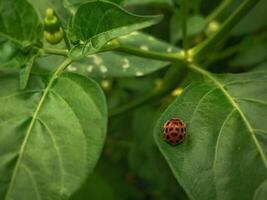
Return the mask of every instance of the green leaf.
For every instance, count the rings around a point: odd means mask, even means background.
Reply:
[[[241,74],[218,76],[207,72],[195,66],[191,68],[203,75],[207,81],[203,82],[192,83],[168,108],[163,114],[159,120],[155,128],[155,139],[161,151],[166,159],[179,183],[181,184],[191,199],[205,200],[208,199],[234,199],[266,199],[261,196],[266,191],[267,169],[266,147],[267,143],[267,126],[266,122],[267,114],[267,74],[262,72],[254,72]],[[169,118],[177,117],[183,120],[187,126],[187,136],[183,142],[177,146],[171,146],[163,140],[162,129],[163,125]]]
[[[266,20],[262,20],[267,18],[267,11],[266,13],[267,5],[267,1],[260,1],[255,7],[254,9],[249,12],[247,16],[245,16],[239,24],[233,29],[232,34],[238,36],[238,35],[249,34],[258,31],[266,29],[267,25],[267,24]]]
[[[0,36],[4,37],[11,40],[16,43],[26,46],[37,41],[40,37],[41,31],[41,23],[33,7],[25,0],[0,0]]]
[[[157,23],[161,20],[161,16],[141,16],[132,14],[113,3],[104,1],[92,1],[81,5],[78,9],[73,19],[71,29],[77,40],[80,40],[80,44],[72,48],[70,55],[75,58],[83,57],[89,54],[95,53],[109,41],[115,38],[152,25]]]
[[[173,4],[172,0],[124,0],[123,3],[124,6],[140,6],[149,5],[147,4],[152,5],[161,5],[174,6],[171,4]]]
[[[92,77],[120,77],[141,76],[149,74],[155,71],[163,68],[169,65],[169,62],[158,61],[150,59],[140,57],[132,55],[126,53],[114,52],[104,52],[94,55],[90,55],[85,58],[74,63],[68,69],[68,70],[77,72]],[[139,32],[133,32],[130,34],[126,35],[119,38],[118,39],[121,44],[139,48],[142,50],[149,50],[157,52],[168,53],[174,52],[179,50],[178,48],[171,45],[167,43],[161,41],[147,34]]]
[[[75,10],[76,9],[82,4],[88,2],[88,0],[64,0],[64,3],[65,7],[70,8]],[[124,1],[126,0],[107,0],[105,1],[113,2],[117,4],[120,4]]]
[[[20,70],[20,89],[24,89],[26,86],[28,82],[28,81],[31,71],[34,61],[37,56],[38,55],[31,55],[28,59],[25,64]]]
[[[57,78],[57,74],[53,76],[47,84],[47,78],[38,76],[31,75],[26,90],[19,90],[18,74],[9,74],[1,73],[0,78],[0,85],[6,87],[0,87],[0,105],[5,105],[0,107],[0,199],[18,199],[22,200],[37,199],[51,199],[55,200],[66,199],[72,195],[78,188],[95,166],[101,152],[105,137],[107,121],[107,116],[106,105],[104,96],[99,87],[94,81],[82,76],[66,73]]]
[[[170,26],[170,38],[172,43],[175,43],[182,39],[182,31],[181,26],[182,28],[181,13],[179,12],[175,12],[172,17],[171,19]],[[204,18],[200,16],[196,15],[195,16],[191,16],[189,17],[187,22],[188,30],[188,36],[193,36],[197,34],[198,34],[204,30],[205,26],[206,23]]]
[[[0,40],[3,39],[0,42],[0,68],[14,68],[14,69],[18,68],[25,63],[26,57],[22,52],[15,44],[8,40],[1,38],[0,36]]]

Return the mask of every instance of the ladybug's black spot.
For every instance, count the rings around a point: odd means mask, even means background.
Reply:
[[[167,127],[170,123],[170,121],[169,121],[166,123]]]
[[[170,134],[174,137],[179,136],[177,135],[179,134],[175,133]]]
[[[179,138],[182,139],[183,139],[183,135],[180,135]]]
[[[176,143],[179,143],[179,140],[176,140]]]
[[[166,135],[166,139],[168,139],[169,141],[170,137],[169,135],[168,135]]]
[[[174,129],[178,132],[181,130],[178,128]]]
[[[170,132],[174,129],[172,128],[173,127],[169,128],[169,132]]]
[[[183,125],[183,123],[179,121],[179,123],[182,127]]]
[[[181,132],[183,133],[185,129],[183,128],[181,128]]]
[[[178,126],[180,124],[176,121],[172,123],[175,125]]]

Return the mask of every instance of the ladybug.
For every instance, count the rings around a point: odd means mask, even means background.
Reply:
[[[186,133],[186,124],[181,120],[177,118],[172,118],[165,123],[163,127],[164,131],[164,132],[163,136],[165,140],[169,143],[173,145],[176,145],[180,143],[184,140]]]

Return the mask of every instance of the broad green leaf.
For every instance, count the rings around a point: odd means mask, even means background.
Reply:
[[[83,200],[87,199],[100,200],[114,200],[116,199],[113,191],[110,184],[102,177],[99,175],[95,173],[94,173],[90,175],[90,176],[83,186],[69,199],[72,200]]]
[[[192,83],[168,108],[163,114],[159,120],[155,128],[155,139],[161,151],[166,159],[179,183],[183,186],[190,199],[204,200],[208,199],[225,200],[240,199],[244,200],[249,199],[264,200],[267,188],[266,181],[267,183],[267,126],[266,122],[267,114],[267,74],[262,72],[252,72],[248,73],[231,75],[219,75],[211,74],[197,67],[192,68],[201,73],[207,81],[203,82]],[[171,146],[163,140],[162,131],[163,125],[169,118],[177,117],[183,120],[187,126],[187,136],[183,142],[177,146]]]
[[[93,55],[90,55],[85,58],[74,63],[67,69],[70,71],[74,71],[86,75],[93,77],[119,77],[142,76],[151,73],[164,67],[168,66],[169,62],[159,61],[154,60],[140,57],[132,55],[126,53],[116,52],[104,52]],[[119,42],[123,44],[138,48],[142,50],[148,51],[149,50],[157,52],[168,53],[174,52],[179,50],[179,49],[171,45],[161,41],[147,34],[139,32],[131,32],[133,33],[118,38]]]
[[[34,9],[31,4],[30,4],[25,0],[0,0],[0,36],[11,40],[14,42],[25,46],[35,42],[40,38],[41,30],[41,24],[37,15]]]
[[[107,122],[107,114],[104,96],[99,87],[94,81],[82,76],[65,73],[58,78],[48,82],[46,77],[42,77],[31,75],[26,90],[19,90],[18,74],[13,74],[1,73],[0,81],[0,85],[6,87],[0,87],[0,181],[0,199],[7,200],[14,199],[27,200],[31,199],[54,200],[68,199],[80,186],[94,167],[99,157],[104,142]]]
[[[175,12],[172,17],[171,19],[170,26],[170,38],[172,43],[175,43],[182,39],[182,28],[181,13],[179,12]],[[187,22],[188,30],[188,36],[193,36],[197,34],[198,34],[204,30],[205,26],[206,23],[204,18],[200,16],[196,15],[195,16],[191,16],[189,17]]]
[[[81,5],[78,9],[73,18],[72,25],[72,33],[80,43],[72,48],[70,55],[75,58],[83,57],[87,55],[95,53],[109,41],[115,38],[152,25],[157,23],[161,20],[161,16],[141,16],[132,14],[113,3],[104,1],[92,1]]]

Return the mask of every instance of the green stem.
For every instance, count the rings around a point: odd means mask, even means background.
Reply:
[[[210,13],[211,14],[207,16],[206,21],[209,22],[210,22],[217,19],[224,13],[226,9],[233,1],[234,0],[223,0],[223,2]]]
[[[193,55],[195,59],[199,59],[201,57],[208,51],[211,49],[221,41],[232,29],[235,25],[239,23],[248,12],[261,0],[244,0],[241,4],[235,11],[235,12],[230,15],[227,19],[221,26],[219,30],[212,35],[206,40],[202,43],[199,44],[199,45],[192,49],[192,55]]]
[[[52,54],[64,56],[67,56],[68,54],[68,50],[66,49],[61,49],[47,48],[41,48],[41,51],[45,52],[43,53]]]
[[[113,49],[120,52],[122,52],[127,53],[141,57],[147,58],[164,61],[171,61],[169,62],[176,61],[180,61],[184,60],[183,51],[181,51],[173,53],[165,53],[150,51],[141,50],[141,49],[124,45],[121,45]]]
[[[69,39],[64,28],[63,29],[63,38],[67,48],[69,51],[71,48],[71,44]]]
[[[182,28],[183,44],[183,48],[185,53],[185,57],[188,58],[188,42],[187,27],[187,23],[188,7],[188,1],[186,0],[182,0],[181,3],[181,8],[182,12],[181,13],[182,17],[181,15],[182,21]]]

